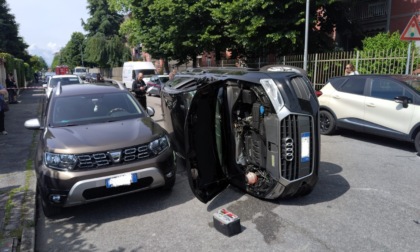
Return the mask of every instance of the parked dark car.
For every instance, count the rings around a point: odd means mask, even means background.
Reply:
[[[266,199],[272,199],[302,196],[311,192],[317,182],[320,157],[320,137],[318,124],[319,106],[312,84],[305,75],[292,71],[274,72],[266,71],[251,71],[237,68],[223,73],[179,74],[165,84],[161,92],[161,103],[165,127],[170,135],[172,145],[178,157],[179,164],[186,168],[191,189],[197,198],[205,203],[213,198],[230,184],[237,186],[255,197]]]
[[[320,96],[318,97],[321,107],[320,115],[321,133],[326,135],[333,134],[339,129],[344,129],[362,132],[409,142],[413,143],[419,156],[420,156],[420,77],[412,75],[352,75],[332,78],[327,83],[320,91]]]
[[[87,74],[86,79],[86,81],[90,83],[97,83],[104,82],[104,77],[99,73],[89,73],[89,77]]]
[[[169,75],[153,75],[155,76],[151,76],[150,79],[147,83],[147,87],[146,92],[149,96],[153,95],[160,96],[160,92],[162,87],[169,79]]]
[[[45,216],[49,217],[59,213],[63,207],[69,207],[96,201],[130,193],[156,188],[170,189],[174,186],[176,171],[174,156],[167,132],[150,117],[154,115],[154,108],[143,109],[132,94],[121,84],[104,84],[64,85],[60,83],[54,90],[47,102],[46,109],[42,111],[41,119],[31,119],[25,122],[25,128],[41,131],[36,152],[35,167],[38,191],[41,197],[42,206]]]
[[[92,76],[91,78],[91,76],[92,74],[88,72],[87,74],[86,72],[85,78],[85,82],[86,82],[90,83],[91,81]]]

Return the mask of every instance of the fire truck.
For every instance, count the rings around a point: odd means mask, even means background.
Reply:
[[[56,66],[55,71],[57,76],[58,75],[62,75],[69,74],[70,72],[69,67],[66,65],[59,65],[61,66]]]

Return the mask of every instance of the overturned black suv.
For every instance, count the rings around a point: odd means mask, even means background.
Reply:
[[[198,199],[205,203],[213,198],[230,184],[234,185],[259,198],[272,199],[302,196],[311,192],[317,182],[320,157],[319,106],[312,84],[305,75],[293,68],[280,68],[273,66],[258,71],[244,70],[239,68],[222,71],[204,71],[198,74],[182,74],[167,82],[162,89],[161,100],[164,123],[179,161],[186,168],[191,188]]]

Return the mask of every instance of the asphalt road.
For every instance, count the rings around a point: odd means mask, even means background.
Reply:
[[[113,251],[117,252],[140,251],[352,251],[418,251],[420,247],[420,158],[416,155],[414,147],[406,143],[349,132],[343,132],[335,136],[322,136],[320,179],[314,191],[306,197],[291,200],[271,201],[260,200],[231,187],[227,189],[208,204],[204,204],[195,198],[189,187],[185,171],[178,171],[176,184],[171,193],[156,190],[138,193],[86,205],[68,208],[55,219],[49,220],[39,211],[36,229],[36,251]],[[212,214],[222,208],[226,208],[239,216],[241,220],[242,233],[228,238],[213,228]],[[155,107],[156,113],[154,120],[161,122],[160,98],[156,97],[148,97],[148,105]]]

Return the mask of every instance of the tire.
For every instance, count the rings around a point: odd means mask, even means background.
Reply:
[[[415,138],[414,137],[414,142],[415,148],[417,152],[417,155],[420,156],[420,131],[418,131]]]
[[[178,163],[180,158],[175,155],[175,153],[173,153],[174,162],[173,177],[172,177],[169,179],[165,180],[165,184],[162,189],[166,191],[170,190],[174,187],[176,180],[176,176],[178,168]]]
[[[321,110],[320,113],[320,133],[324,135],[330,135],[335,133],[336,131],[336,121],[333,115],[327,111],[323,110]]]
[[[62,207],[55,206],[48,202],[42,192],[38,183],[38,192],[41,203],[42,208],[44,215],[48,218],[55,216],[61,213],[62,209]]]

